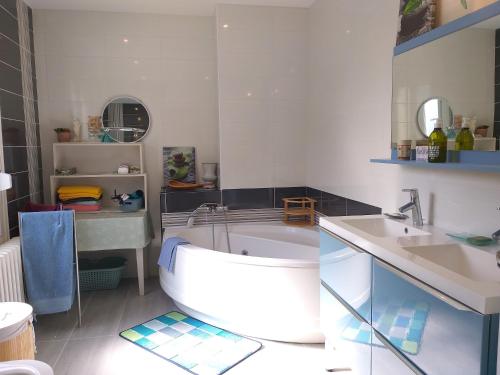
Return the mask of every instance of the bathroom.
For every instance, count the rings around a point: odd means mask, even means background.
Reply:
[[[3,138],[2,171],[11,175],[13,186],[0,196],[2,243],[20,235],[19,212],[30,202],[53,205],[55,186],[62,181],[102,185],[109,206],[118,179],[128,194],[141,185],[152,232],[143,245],[123,246],[127,232],[137,230],[135,223],[102,233],[117,239],[107,250],[86,251],[84,258],[121,257],[127,260],[118,288],[81,293],[81,327],[76,299],[69,312],[35,316],[36,360],[47,363],[55,374],[193,373],[118,335],[126,330],[174,310],[261,344],[260,349],[228,370],[228,374],[272,373],[317,374],[326,372],[403,374],[409,368],[411,373],[448,374],[447,367],[432,368],[415,358],[425,353],[425,336],[416,355],[388,346],[409,360],[400,367],[376,369],[375,353],[384,345],[361,345],[369,354],[363,365],[339,360],[323,337],[325,325],[307,339],[276,328],[276,316],[282,316],[282,328],[295,322],[320,324],[324,317],[305,318],[307,306],[316,312],[324,298],[320,293],[319,246],[319,226],[300,228],[283,224],[283,198],[306,197],[315,200],[316,219],[392,213],[411,199],[406,188],[417,188],[424,223],[451,233],[470,233],[489,237],[500,228],[500,184],[495,168],[462,168],[463,163],[444,163],[441,167],[386,165],[401,139],[417,140],[415,114],[393,96],[398,60],[427,46],[413,44],[412,49],[394,55],[402,1],[334,0],[199,0],[98,1],[23,0],[0,0],[0,114]],[[88,116],[102,116],[106,104],[119,97],[133,98],[147,110],[150,124],[141,142],[127,144],[109,143],[123,151],[110,156],[92,144],[69,150],[74,142],[58,143],[55,128],[69,128],[75,138],[74,120],[81,124],[80,141],[89,141]],[[165,190],[164,147],[195,147],[197,183],[202,183],[204,163],[217,163],[217,190]],[[480,0],[444,0],[426,1],[437,7],[434,35],[444,29],[442,40],[459,33],[462,28],[498,15],[499,1]],[[177,250],[176,273],[164,272],[158,264],[163,239],[182,236],[201,248],[237,252],[239,268],[224,273],[230,254],[221,254],[220,263],[185,264],[190,253]],[[489,116],[481,117],[453,95],[424,91],[416,106],[428,97],[446,96],[454,113],[472,116],[490,126],[489,137],[498,137],[494,113],[494,68],[484,74],[481,56],[468,55],[467,67],[474,82],[491,81]],[[252,246],[262,239],[286,244],[288,253],[316,254],[293,265],[284,255],[252,255]],[[131,160],[143,170],[135,177],[102,176],[105,168],[115,168]],[[53,176],[58,166],[97,169],[84,178]],[[258,259],[281,260],[300,275],[267,273],[271,267]],[[439,51],[426,60],[430,72],[417,75],[414,80],[424,82],[448,70],[430,68]],[[369,282],[373,259],[367,268],[336,273]],[[186,285],[192,296],[208,297],[204,304],[194,306],[178,292]],[[325,229],[370,252],[343,232],[339,223]],[[261,268],[258,274],[245,273],[246,260]],[[490,362],[475,373],[495,373]],[[203,208],[193,214],[204,203],[218,203],[214,210]],[[424,278],[423,283],[433,285],[423,272],[411,275]],[[74,165],[61,165],[62,157],[74,161]],[[213,319],[222,310],[229,312],[223,318]],[[461,72],[450,68],[459,83]],[[449,358],[436,352],[434,360]],[[439,330],[428,317],[429,327]],[[414,40],[426,40],[425,32]],[[476,312],[482,309],[464,302]],[[186,226],[192,214],[192,229]],[[80,222],[75,235],[83,231]],[[398,132],[406,128],[404,139]],[[411,216],[407,224],[412,234]]]

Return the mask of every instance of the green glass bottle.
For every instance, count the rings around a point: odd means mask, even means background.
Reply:
[[[470,130],[470,119],[463,117],[462,127],[455,140],[455,151],[473,150],[474,144],[474,138],[472,133]]]
[[[429,136],[428,141],[428,162],[433,163],[442,163],[446,162],[447,156],[447,138],[445,134],[442,129],[442,120],[436,118],[435,127],[433,131]]]

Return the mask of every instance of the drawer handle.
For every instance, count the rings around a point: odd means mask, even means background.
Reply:
[[[388,349],[390,351],[399,359],[413,372],[418,375],[424,375],[426,374],[422,371],[415,365],[411,362],[390,343],[385,337],[380,334],[374,329],[373,328],[373,332],[376,337],[379,341],[383,343],[384,347]]]
[[[450,297],[442,293],[430,286],[393,267],[380,261],[379,260],[380,266],[391,272],[395,274],[399,277],[410,283],[418,288],[423,290],[429,294],[442,301],[454,308],[461,311],[474,312],[472,309]]]

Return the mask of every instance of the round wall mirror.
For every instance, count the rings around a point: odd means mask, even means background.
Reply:
[[[443,124],[443,129],[452,126],[453,116],[451,107],[446,99],[441,97],[434,97],[428,99],[422,103],[417,112],[417,124],[420,131],[425,137],[428,137],[434,129],[435,121],[437,119],[441,119]]]
[[[122,143],[131,143],[140,141],[145,137],[151,125],[151,118],[148,109],[139,99],[129,96],[123,96],[114,98],[107,102],[104,107],[102,115],[103,131],[107,135],[114,141]]]

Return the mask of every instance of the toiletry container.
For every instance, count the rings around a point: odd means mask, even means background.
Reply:
[[[412,141],[410,140],[399,140],[397,146],[397,155],[399,160],[410,160],[411,152],[411,145]]]
[[[428,142],[428,162],[433,163],[442,163],[446,162],[447,154],[447,138],[442,129],[442,119],[435,119],[435,126],[433,132],[429,135]]]
[[[417,140],[416,143],[416,161],[423,161],[427,162],[428,160],[428,141],[426,140]]]
[[[455,142],[455,151],[473,150],[474,146],[474,138],[472,133],[470,129],[470,119],[465,117],[464,116],[462,124],[462,128],[456,137]]]

